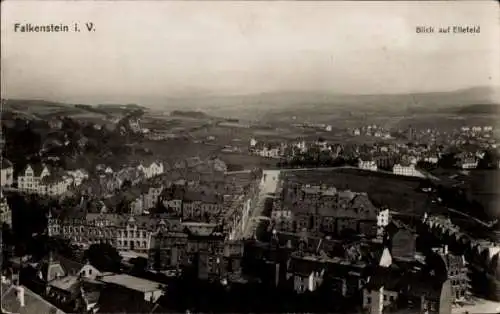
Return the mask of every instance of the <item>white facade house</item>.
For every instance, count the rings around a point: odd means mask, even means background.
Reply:
[[[82,267],[78,273],[83,277],[89,279],[95,280],[97,277],[102,275],[102,273],[97,269],[93,266],[91,264],[87,263]]]
[[[153,177],[164,173],[164,166],[162,162],[159,162],[155,161],[148,165],[143,165],[142,163],[138,166],[138,170],[142,172],[146,178],[151,178]]]
[[[24,171],[18,177],[18,188],[23,191],[31,193],[38,193],[42,194],[42,190],[40,182],[42,178],[50,176],[50,172],[45,165],[27,165]]]
[[[10,226],[12,226],[12,211],[11,211],[6,199],[3,195],[3,193],[1,189],[0,191],[0,223],[5,223],[9,225]]]
[[[411,176],[418,177],[423,177],[422,173],[421,173],[416,169],[414,164],[411,164],[407,166],[404,166],[400,164],[396,164],[393,168],[393,173],[397,175]]]
[[[1,164],[1,170],[0,185],[3,186],[11,186],[13,183],[13,173],[14,171],[12,163],[10,161],[6,159],[2,159]]]
[[[47,166],[43,165],[27,165],[24,171],[18,177],[18,188],[22,191],[35,194],[55,196],[63,194],[67,191],[69,186],[73,180],[66,176],[50,172]]]
[[[82,182],[86,179],[88,179],[89,176],[87,171],[82,169],[77,169],[79,170],[68,171],[67,174],[71,177],[72,177],[74,185],[76,186],[80,186]]]
[[[253,138],[251,138],[250,141],[250,147],[252,148],[256,146],[257,144],[257,140]]]
[[[385,229],[388,225],[390,221],[390,213],[389,209],[381,209],[377,215],[377,237],[383,237],[385,232]]]
[[[142,251],[147,252],[150,248],[152,232],[146,228],[139,226],[138,225],[133,217],[130,217],[129,221],[127,222],[126,226],[118,230],[117,239],[117,251],[126,250]]]
[[[478,159],[476,158],[466,158],[460,162],[460,167],[463,169],[473,169],[477,168],[478,164]]]
[[[359,162],[358,167],[361,169],[375,171],[379,170],[378,169],[376,162],[373,160],[366,160],[359,159]]]
[[[437,164],[439,160],[437,156],[436,158],[435,156],[433,157],[426,157],[424,158],[424,162],[427,162],[433,164]]]
[[[275,158],[279,158],[280,156],[280,150],[278,147],[270,148],[266,147],[268,146],[264,146],[263,148],[257,151],[257,154],[262,157]]]

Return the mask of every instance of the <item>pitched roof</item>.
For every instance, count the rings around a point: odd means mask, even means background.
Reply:
[[[106,283],[118,285],[126,288],[132,290],[140,292],[148,292],[160,290],[162,289],[162,285],[157,282],[136,277],[125,274],[115,274],[111,275],[102,276],[100,280]]]
[[[64,314],[64,312],[45,300],[40,296],[34,293],[34,292],[23,286],[19,287],[24,290],[24,305],[22,308],[17,295],[19,291],[17,287],[13,286],[9,286],[3,283],[2,284],[2,289],[1,304],[2,312],[16,313],[21,314],[32,314],[36,313],[53,314]]]
[[[68,275],[75,275],[83,268],[84,264],[78,262],[64,257],[61,255],[55,255],[54,258],[59,261],[59,262]]]
[[[28,167],[31,167],[34,173],[35,178],[36,177],[40,176],[45,166],[44,164],[40,163],[36,163],[32,164],[27,164],[24,168],[22,172],[23,176]]]
[[[138,292],[114,285],[107,285],[102,291],[99,298],[98,305],[101,313],[118,313],[122,314],[127,313],[160,313],[165,311],[156,304],[144,300],[144,295]]]
[[[58,289],[70,292],[75,291],[79,286],[79,278],[76,276],[66,276],[64,277],[55,279],[49,283],[49,286],[54,287]]]
[[[4,158],[3,157],[1,164],[0,163],[1,169],[13,168],[13,164],[8,160]]]

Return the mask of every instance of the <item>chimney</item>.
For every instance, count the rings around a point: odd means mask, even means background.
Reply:
[[[443,249],[443,253],[444,255],[448,255],[448,245],[444,245]]]
[[[24,289],[23,287],[19,286],[17,286],[16,289],[17,298],[19,302],[21,307],[23,307],[25,306]]]

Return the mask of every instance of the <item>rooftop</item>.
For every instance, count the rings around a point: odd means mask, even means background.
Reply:
[[[152,281],[136,277],[125,274],[115,274],[103,276],[100,280],[106,283],[114,284],[125,287],[129,289],[141,292],[147,292],[161,290],[161,284],[157,282]]]
[[[0,165],[1,169],[5,169],[13,167],[13,164],[8,160],[4,158],[3,158],[1,163]]]
[[[38,313],[64,314],[64,312],[45,300],[40,296],[36,294],[24,286],[18,287],[24,289],[24,306],[21,306],[17,293],[17,287],[3,283],[1,285],[2,289],[1,304],[2,313],[31,314]]]
[[[72,289],[79,281],[78,277],[74,276],[67,276],[65,277],[59,278],[54,280],[49,283],[49,285],[64,291],[71,291]]]

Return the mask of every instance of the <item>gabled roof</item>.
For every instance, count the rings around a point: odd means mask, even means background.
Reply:
[[[11,286],[2,283],[2,287],[1,306],[2,312],[14,313],[19,314],[36,314],[40,313],[49,314],[64,314],[64,312],[45,300],[43,298],[24,286],[19,287],[24,290],[24,305],[22,308],[19,301],[17,287],[10,285]]]
[[[75,275],[83,268],[84,264],[78,262],[64,257],[61,255],[54,255],[54,259],[58,260],[61,265],[68,275]]]
[[[28,164],[23,168],[22,172],[23,176],[25,172],[30,166],[33,169],[34,175],[35,176],[37,177],[40,176],[45,166],[44,164],[40,163],[35,163],[33,164]]]
[[[40,263],[39,263],[37,268],[39,272],[40,272],[43,280],[47,282],[49,282],[53,280],[59,276],[63,276],[67,275],[67,274],[59,261],[55,260],[51,258],[50,253],[49,256],[44,257]]]
[[[77,290],[80,286],[79,278],[76,276],[66,276],[64,277],[58,278],[50,282],[48,285],[57,289],[69,292],[73,292]]]

